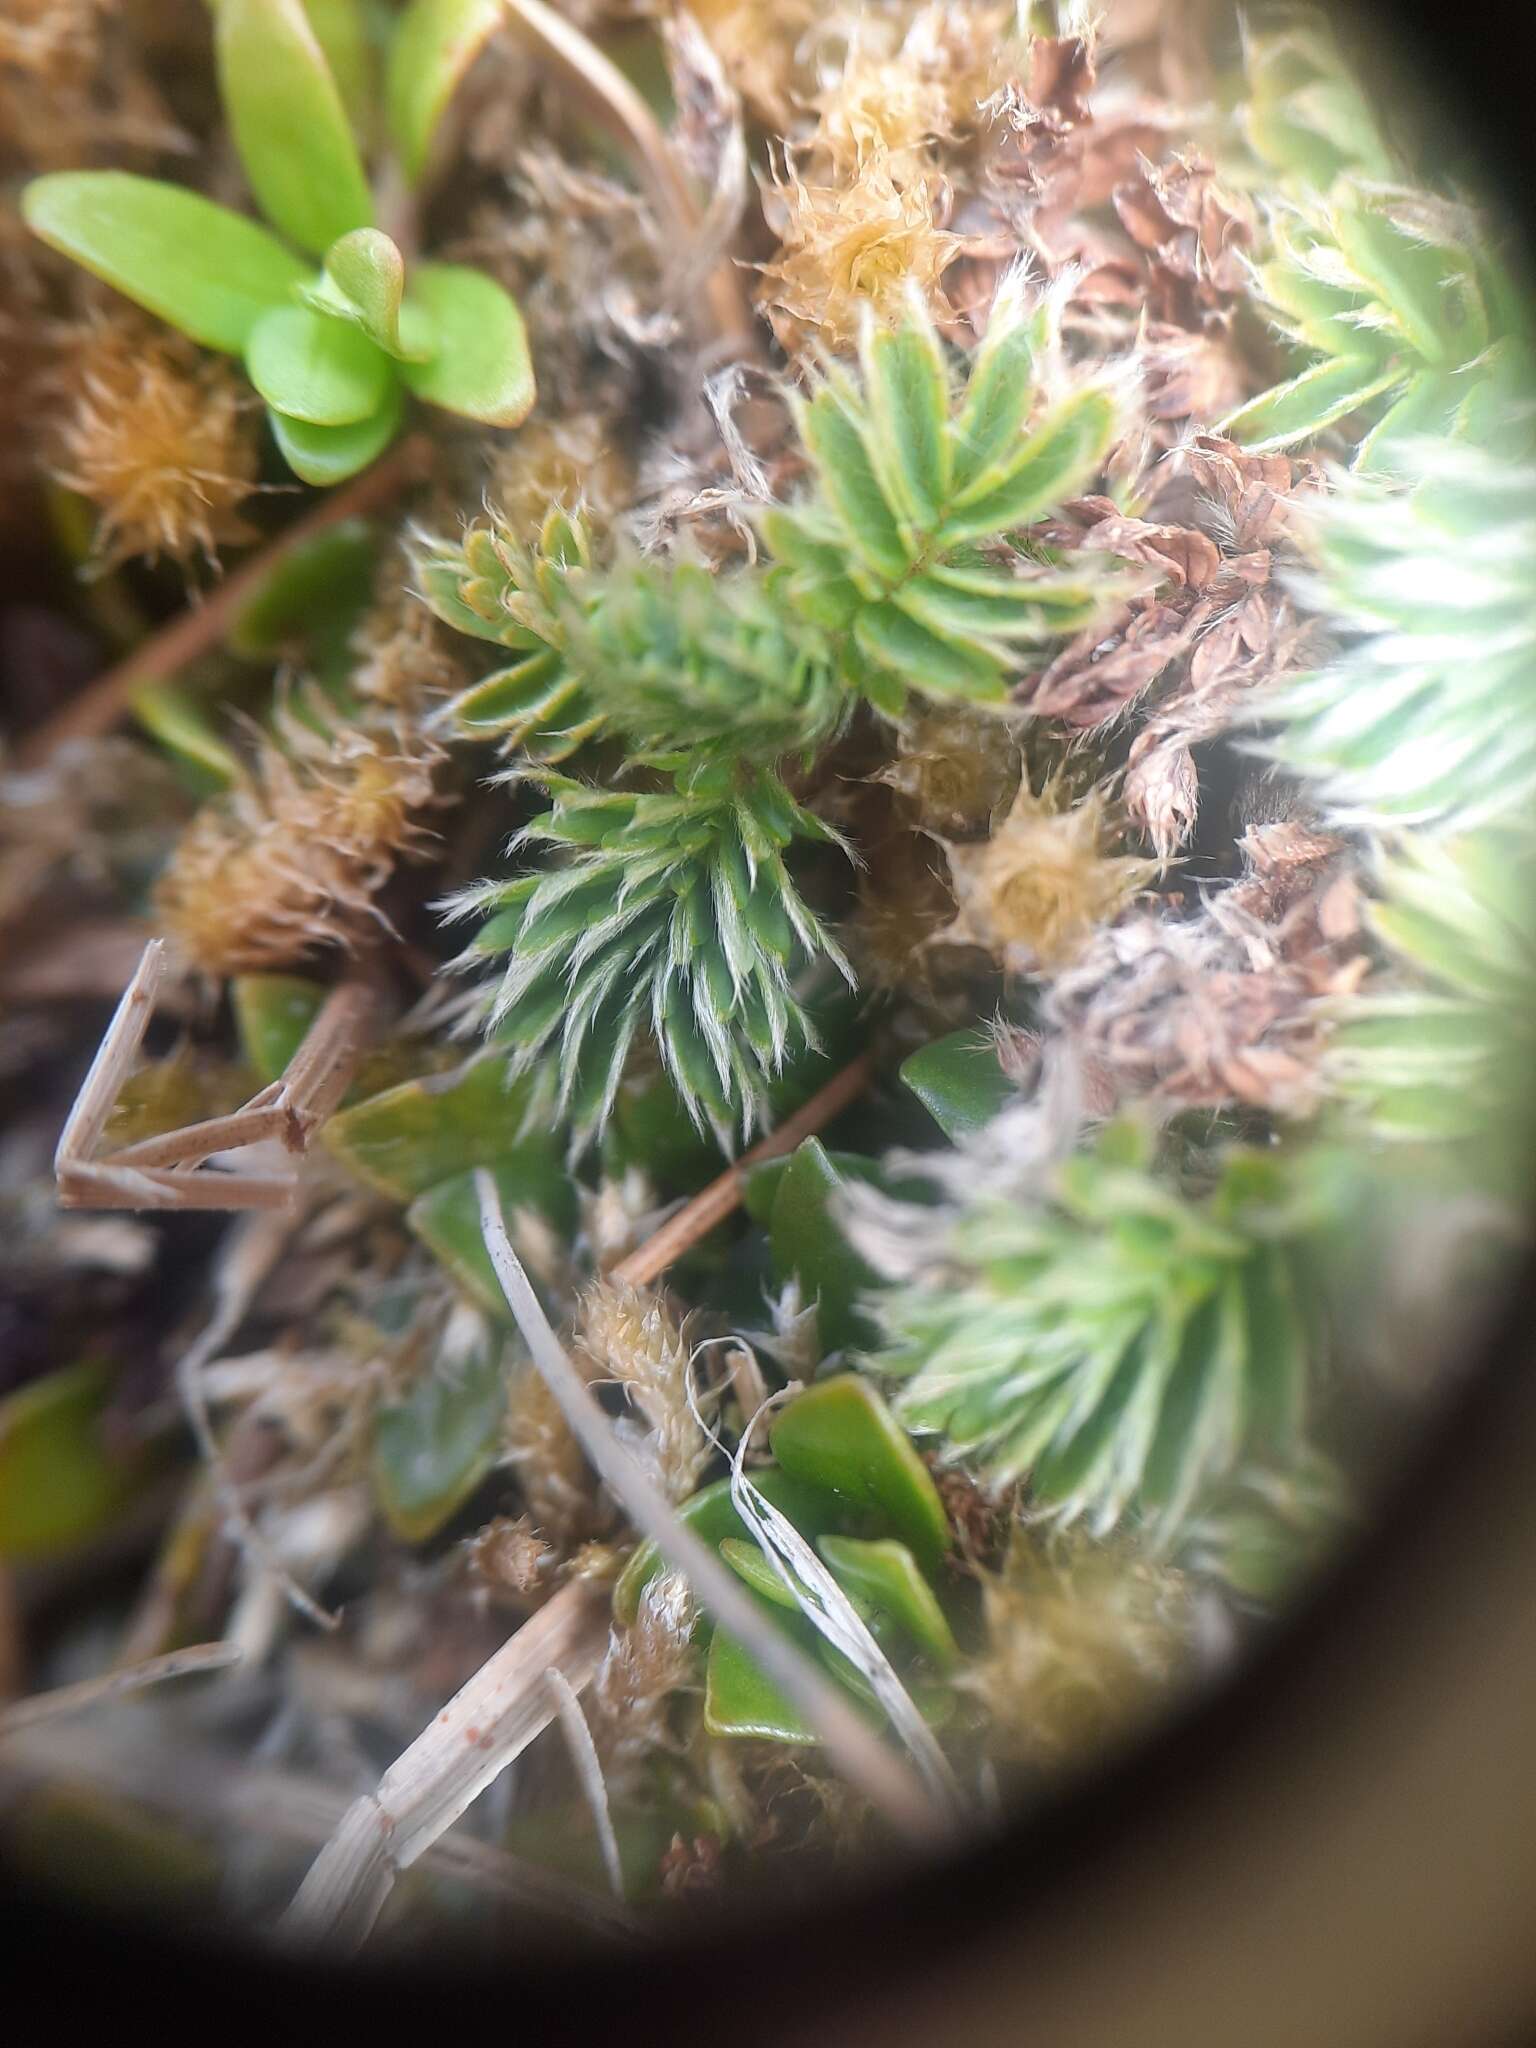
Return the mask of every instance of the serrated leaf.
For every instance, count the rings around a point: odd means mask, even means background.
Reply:
[[[463,1170],[516,1157],[525,1203],[534,1185],[544,1185],[548,1202],[558,1204],[565,1196],[563,1150],[552,1131],[528,1120],[534,1083],[528,1077],[509,1081],[505,1060],[490,1055],[451,1072],[414,1079],[338,1113],[325,1128],[326,1145],[339,1160],[387,1198],[404,1203]]]
[[[426,263],[414,275],[410,297],[424,309],[435,333],[435,353],[426,362],[403,362],[400,375],[417,396],[450,412],[496,427],[517,427],[531,410],[537,393],[522,316],[513,298],[488,275],[465,266]]]
[[[846,1512],[863,1513],[882,1526],[872,1533],[894,1534],[909,1546],[925,1573],[936,1571],[950,1542],[949,1521],[931,1478],[907,1436],[873,1386],[855,1374],[846,1373],[808,1388],[781,1412],[770,1430],[770,1447],[787,1475],[834,1497]]]
[[[433,354],[437,340],[430,320],[421,306],[404,304],[405,266],[400,250],[388,236],[373,228],[360,228],[341,238],[327,251],[321,282],[301,289],[300,297],[316,312],[354,324],[379,348],[399,361],[425,361]]]
[[[907,549],[871,462],[863,435],[836,394],[827,388],[802,410],[802,433],[808,450],[816,460],[825,494],[843,522],[847,544],[877,581],[899,579],[910,565]]]
[[[504,18],[502,0],[410,0],[395,30],[387,68],[386,105],[391,134],[408,180],[418,182],[430,165],[432,143],[439,123],[461,80]]]
[[[260,225],[181,187],[117,171],[53,172],[30,182],[22,197],[22,214],[29,228],[45,242],[202,345],[231,354],[241,353],[257,320],[275,307],[288,303],[292,289],[308,275],[303,264]]]
[[[270,310],[255,323],[245,350],[245,364],[253,385],[270,406],[287,419],[321,427],[350,427],[375,417],[384,403],[393,375],[388,357],[358,328],[299,304]]]
[[[468,1499],[492,1467],[500,1451],[507,1393],[499,1345],[489,1344],[461,1360],[433,1365],[400,1400],[381,1403],[375,1413],[370,1461],[372,1492],[393,1532],[408,1544],[421,1543],[434,1535]]]
[[[300,0],[219,0],[215,22],[215,42],[222,102],[251,190],[274,225],[301,247],[318,255],[352,229],[373,225],[372,198],[338,87]]]
[[[1338,420],[1403,382],[1403,372],[1397,367],[1356,357],[1324,361],[1251,401],[1220,422],[1216,430],[1254,453],[1273,452],[1314,436]]]
[[[870,661],[895,671],[907,685],[937,695],[957,695],[980,702],[998,702],[1006,697],[1006,684],[998,661],[987,651],[961,645],[940,636],[906,612],[898,601],[866,606],[855,623],[855,641]]]
[[[871,329],[863,353],[874,430],[868,446],[879,463],[886,493],[910,525],[909,545],[937,524],[951,485],[951,452],[948,434],[949,386],[938,338],[926,323],[913,320],[896,330]]]
[[[1059,503],[1080,493],[1102,466],[1115,432],[1116,408],[1109,391],[1090,385],[1072,394],[1052,409],[1025,441],[1001,480],[993,486],[986,477],[959,498],[940,535],[946,546],[998,536],[1023,528]]]
[[[996,1044],[989,1034],[969,1029],[952,1033],[908,1057],[899,1069],[902,1082],[913,1092],[951,1140],[959,1142],[981,1130],[1017,1096],[1017,1090],[999,1065]]]
[[[268,417],[277,446],[293,472],[308,484],[328,488],[367,467],[391,444],[399,428],[403,407],[399,388],[391,379],[381,408],[371,417],[346,426],[334,427],[310,424],[269,407]]]

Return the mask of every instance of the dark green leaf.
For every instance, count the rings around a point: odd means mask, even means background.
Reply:
[[[877,1277],[850,1245],[832,1209],[845,1184],[820,1141],[811,1137],[798,1148],[777,1182],[769,1231],[774,1268],[781,1279],[797,1278],[806,1301],[816,1301],[818,1331],[825,1352],[841,1350],[850,1344],[874,1341],[874,1326],[857,1305],[861,1296],[877,1284]]]
[[[808,1486],[826,1489],[850,1510],[864,1512],[908,1544],[926,1574],[935,1571],[949,1545],[949,1523],[934,1483],[907,1436],[873,1386],[855,1374],[844,1374],[809,1387],[779,1415],[770,1432],[771,1449],[786,1473]]]
[[[231,652],[249,660],[268,661],[349,635],[371,597],[381,551],[377,533],[369,521],[353,518],[281,551],[272,567],[234,616],[224,642]]]
[[[274,225],[301,247],[319,255],[341,236],[373,222],[372,200],[341,96],[300,0],[218,0],[215,35],[221,95],[235,143],[255,197]]]
[[[256,322],[274,307],[288,304],[293,287],[308,275],[303,264],[258,224],[181,187],[117,171],[54,172],[34,180],[23,193],[22,210],[27,224],[41,239],[199,343],[229,353],[241,353]]]
[[[415,1199],[406,1213],[406,1222],[464,1291],[504,1322],[510,1322],[511,1314],[484,1246],[474,1169],[451,1177]],[[564,1235],[576,1227],[575,1188],[563,1175],[557,1184],[538,1161],[529,1173],[517,1158],[491,1166],[503,1212],[510,1216],[521,1206],[532,1207]]]
[[[507,1395],[499,1346],[493,1343],[463,1359],[431,1367],[400,1401],[381,1404],[375,1415],[370,1468],[374,1495],[393,1531],[407,1543],[420,1543],[435,1534],[473,1492],[493,1464],[499,1451]]]
[[[410,389],[419,397],[450,412],[496,427],[518,426],[531,410],[537,392],[523,321],[514,299],[489,276],[465,266],[426,264],[414,274],[411,296],[425,311],[435,330],[436,352],[427,362],[402,364],[401,373]]]
[[[711,1735],[806,1745],[817,1739],[787,1700],[741,1645],[722,1631],[716,1631],[708,1657],[704,1713],[704,1726]],[[802,1648],[813,1649],[816,1635],[807,1623],[796,1625],[780,1615],[777,1622],[803,1639]]]
[[[958,1142],[980,1130],[1018,1094],[999,1065],[995,1042],[989,1034],[970,1029],[953,1033],[910,1056],[900,1067],[900,1076],[951,1139]]]
[[[559,1207],[567,1197],[562,1146],[547,1125],[528,1122],[532,1081],[527,1077],[509,1084],[505,1059],[491,1055],[451,1072],[409,1081],[337,1114],[326,1127],[326,1143],[339,1160],[389,1199],[403,1203],[471,1167],[516,1159],[524,1203],[536,1185],[543,1189],[539,1206]]]
[[[135,690],[130,701],[133,715],[177,763],[192,788],[203,795],[228,787],[239,773],[235,755],[221,737],[204,695],[174,681],[146,683]]]
[[[836,1525],[840,1503],[827,1491],[802,1483],[775,1466],[753,1472],[753,1483],[772,1506],[778,1508],[802,1534],[813,1537]],[[728,1539],[749,1541],[749,1533],[731,1498],[731,1481],[727,1477],[704,1487],[677,1510],[679,1520],[705,1544],[716,1548]],[[614,1615],[624,1625],[633,1621],[643,1589],[664,1564],[655,1542],[641,1543],[615,1584]]]
[[[959,1650],[941,1606],[907,1545],[891,1539],[865,1540],[828,1534],[819,1539],[817,1547],[842,1589],[893,1620],[939,1671],[951,1671],[959,1661]]]

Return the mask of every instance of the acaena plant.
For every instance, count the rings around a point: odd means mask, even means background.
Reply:
[[[336,0],[311,14],[299,0],[217,0],[214,31],[221,99],[235,149],[269,228],[188,188],[116,170],[55,171],[33,180],[22,197],[25,220],[40,238],[202,346],[241,358],[289,467],[307,482],[328,486],[366,466],[395,438],[408,395],[490,426],[515,427],[533,406],[534,380],[520,312],[503,287],[477,269],[432,261],[407,266],[402,249],[378,224],[356,127],[382,129],[394,162],[412,179],[424,171],[434,128],[465,60],[464,9],[413,0],[394,25],[382,119],[377,119],[363,10],[356,0]]]
[[[797,413],[814,480],[803,500],[762,514],[763,562],[716,577],[697,561],[641,559],[619,548],[601,568],[579,510],[553,512],[532,547],[494,521],[454,543],[424,542],[418,568],[425,597],[448,623],[514,651],[516,661],[465,691],[453,708],[461,732],[499,736],[514,754],[513,776],[544,780],[555,806],[516,843],[564,850],[565,862],[457,898],[454,913],[489,918],[463,964],[503,963],[486,1005],[487,1023],[525,1065],[559,1045],[565,1098],[582,1131],[605,1121],[636,1034],[649,1032],[696,1120],[748,1124],[788,1050],[812,1040],[795,977],[819,956],[847,971],[829,935],[798,893],[784,858],[794,841],[835,836],[791,793],[790,780],[837,734],[862,698],[896,716],[908,695],[998,701],[1022,649],[1081,628],[1120,586],[1099,560],[1064,563],[1028,546],[1027,528],[1083,488],[1101,466],[1117,421],[1113,381],[1083,380],[1055,399],[1041,393],[1040,358],[1050,343],[1049,309],[1029,306],[1018,279],[1006,286],[965,380],[957,379],[925,311],[914,303],[896,330],[866,327],[859,377],[834,368]],[[652,787],[604,794],[548,770],[600,735],[615,739]]]

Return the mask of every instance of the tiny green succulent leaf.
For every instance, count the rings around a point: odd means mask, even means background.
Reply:
[[[234,1018],[242,1056],[265,1084],[279,1079],[318,1015],[327,995],[323,985],[306,978],[279,974],[252,974],[236,977],[230,986]]]
[[[246,350],[246,369],[255,388],[269,405],[288,419],[319,427],[351,427],[375,417],[383,407],[394,380],[389,358],[359,328],[300,304],[271,310],[254,325]]]
[[[761,1495],[806,1535],[814,1537],[837,1525],[839,1502],[824,1490],[795,1479],[778,1467],[770,1466],[753,1471],[753,1484]],[[734,1502],[729,1477],[704,1486],[677,1509],[678,1518],[689,1531],[710,1547],[719,1547],[728,1541],[749,1542],[749,1532]],[[648,1539],[637,1548],[615,1584],[613,1607],[616,1618],[626,1626],[634,1620],[642,1591],[666,1564],[657,1545]]]
[[[804,1140],[777,1178],[769,1222],[769,1238],[775,1271],[780,1279],[797,1278],[805,1301],[817,1305],[817,1331],[824,1353],[868,1340],[872,1328],[859,1306],[860,1299],[873,1284],[876,1277],[845,1237],[836,1218],[836,1201],[846,1182],[818,1139]]]
[[[23,219],[39,238],[202,345],[231,354],[242,353],[258,320],[286,303],[307,274],[304,264],[260,225],[184,188],[116,170],[49,173],[30,182],[22,198]]]
[[[379,409],[369,417],[345,426],[316,425],[269,408],[268,416],[277,446],[294,473],[307,483],[327,488],[348,478],[369,465],[389,446],[399,429],[403,406],[400,390],[393,380],[389,380]]]
[[[173,680],[157,680],[137,686],[130,699],[133,716],[170,756],[187,784],[200,796],[231,786],[240,775],[239,759],[221,736],[206,695]]]
[[[877,1390],[859,1375],[844,1373],[806,1389],[778,1415],[770,1431],[770,1446],[779,1465],[793,1479],[820,1490],[839,1503],[844,1514],[873,1519],[883,1533],[893,1533],[908,1546],[925,1571],[934,1571],[950,1543],[949,1522],[933,1481],[906,1434]]]
[[[417,396],[444,409],[494,427],[519,426],[534,404],[536,389],[524,324],[516,302],[495,280],[469,267],[429,262],[414,272],[406,311],[418,305],[435,335],[434,352],[424,360],[405,360],[400,367],[403,380]]]
[[[374,527],[365,518],[342,521],[285,548],[235,614],[224,638],[228,652],[255,662],[293,656],[295,648],[310,649],[333,633],[349,634],[372,592],[380,554],[380,540]]]
[[[405,302],[405,262],[396,244],[378,229],[362,228],[342,237],[327,251],[321,281],[302,287],[300,297],[317,312],[356,324],[373,343],[399,361],[424,361],[434,352],[435,336],[431,321],[420,306]]]
[[[845,1592],[878,1613],[890,1618],[941,1673],[953,1670],[960,1661],[960,1653],[945,1613],[907,1545],[891,1539],[863,1539],[827,1534],[818,1539],[817,1548]]]
[[[373,205],[363,167],[339,90],[301,0],[219,0],[215,36],[221,97],[250,186],[267,217],[298,246],[318,255],[349,231],[373,224]]]
[[[406,1212],[407,1225],[466,1294],[505,1326],[512,1318],[483,1241],[475,1168],[454,1174],[417,1197]],[[520,1207],[534,1211],[564,1238],[573,1233],[576,1222],[576,1194],[568,1175],[550,1173],[547,1156],[541,1152],[525,1160],[520,1153],[489,1166],[504,1212],[512,1216]]]
[[[433,137],[458,85],[505,16],[502,0],[410,0],[394,32],[388,63],[386,102],[390,132],[408,180],[418,182],[430,166]]]

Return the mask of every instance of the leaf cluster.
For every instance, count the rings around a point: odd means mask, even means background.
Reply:
[[[214,25],[219,87],[230,134],[252,192],[275,231],[186,188],[120,171],[62,171],[36,178],[22,195],[25,220],[40,238],[204,347],[239,357],[266,406],[274,438],[289,467],[308,483],[330,485],[369,464],[396,436],[407,395],[492,426],[516,426],[533,406],[534,382],[521,316],[513,300],[491,278],[467,266],[428,262],[408,273],[400,247],[377,226],[356,121],[370,127],[375,98],[363,12],[355,0],[337,0],[310,15],[300,0],[220,0]],[[459,0],[413,0],[394,28],[384,97],[390,144],[417,176],[425,168],[431,130],[467,60],[466,17],[486,13]]]
[[[1064,1523],[1084,1519],[1103,1533],[1134,1508],[1167,1533],[1177,1527],[1205,1488],[1249,1460],[1293,1455],[1304,1438],[1310,1349],[1297,1262],[1327,1200],[1298,1162],[1238,1146],[1206,1160],[1211,1185],[1189,1194],[1158,1164],[1151,1132],[1124,1119],[1057,1168],[1042,1199],[1028,1202],[985,1195],[952,1217],[941,1274],[882,1294],[876,1306],[886,1336],[874,1368],[906,1381],[897,1406],[910,1428],[943,1432],[951,1454],[974,1458],[997,1483],[1028,1476],[1035,1501]]]

